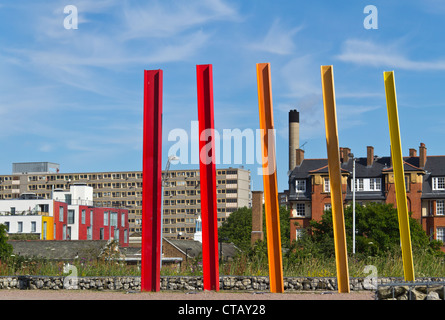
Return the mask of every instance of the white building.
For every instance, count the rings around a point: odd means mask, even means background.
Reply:
[[[61,189],[55,189],[53,192],[53,199],[56,201],[64,202],[68,204],[68,214],[69,232],[69,236],[71,240],[79,240],[79,225],[80,221],[75,217],[79,217],[81,214],[85,215],[86,213],[81,211],[80,206],[93,206],[93,187],[89,186],[85,184],[78,183],[70,186],[70,191],[64,191]]]
[[[7,226],[8,233],[17,233],[38,234],[42,240],[47,239],[48,231],[52,231],[53,225],[54,200],[38,199],[30,194],[25,194],[20,199],[12,200],[4,200],[0,201],[0,223]]]
[[[66,221],[58,220],[65,223],[62,229],[62,239],[79,240],[79,225],[80,207],[93,206],[93,188],[82,184],[71,185],[69,193],[61,190],[54,190],[52,199],[42,199],[31,193],[22,194],[18,199],[0,201],[0,223],[5,224],[9,234],[23,233],[26,234],[40,234],[40,239],[44,240],[48,238],[50,239],[57,236],[54,218],[56,209],[57,213],[62,209],[60,205],[56,208],[55,207],[58,202],[66,203],[67,216]],[[63,211],[57,217],[64,216]]]
[[[82,205],[93,206],[93,187],[89,186],[84,183],[76,183],[71,185],[69,191],[63,191],[63,189],[55,189],[52,196],[53,200],[65,202],[69,205]]]

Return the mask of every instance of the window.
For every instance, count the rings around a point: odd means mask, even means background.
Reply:
[[[331,209],[331,205],[329,202],[328,204],[324,204],[324,210],[325,212]]]
[[[306,190],[306,180],[296,180],[296,189],[295,187],[296,192],[305,192]]]
[[[60,206],[59,209],[59,221],[62,222],[63,222],[64,211],[64,207]]]
[[[36,223],[37,222],[33,221],[31,223],[31,232],[36,232]]]
[[[16,232],[23,232],[23,222],[18,222],[18,226],[17,230],[19,230]]]
[[[432,180],[433,186],[433,190],[445,190],[445,177],[433,177]]]
[[[125,227],[125,213],[121,213],[121,226],[124,227]]]
[[[364,179],[362,178],[358,178],[357,180],[356,178],[355,185],[356,191],[364,191]]]
[[[92,227],[87,227],[87,240],[92,240]]]
[[[300,240],[298,239],[302,238],[303,234],[303,229],[299,228],[300,229],[296,229],[296,240]]]
[[[355,185],[356,191],[381,191],[382,187],[381,178],[356,178]]]
[[[305,204],[303,203],[297,203],[295,208],[296,210],[296,216],[300,217],[304,217],[305,215]]]
[[[441,227],[437,228],[436,229],[436,240],[438,240],[444,242],[445,242],[445,228]]]
[[[325,178],[324,181],[324,192],[330,192],[330,185],[329,178]]]
[[[436,215],[443,215],[445,214],[444,207],[444,200],[437,200],[436,203]]]
[[[369,179],[369,189],[372,191],[381,191],[381,178],[373,178]]]
[[[74,224],[75,223],[74,220],[74,210],[68,210],[68,222],[66,223],[70,224]]]
[[[81,215],[81,223],[83,224],[87,223],[85,222],[86,218],[86,211],[84,210],[82,210]]]
[[[118,220],[117,213],[115,212],[111,212],[110,219],[110,225],[117,228],[118,226]]]
[[[104,212],[104,223],[103,221],[104,226],[108,226],[108,212]]]
[[[100,228],[100,240],[104,240],[104,228]]]

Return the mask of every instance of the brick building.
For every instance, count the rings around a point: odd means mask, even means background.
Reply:
[[[409,149],[409,156],[403,158],[407,196],[408,209],[430,237],[445,242],[445,156],[427,156],[427,148],[422,142],[419,147],[419,155],[416,149]],[[307,228],[311,219],[320,220],[325,210],[331,207],[330,189],[327,159],[304,159],[304,150],[296,149],[296,165],[289,175],[289,194],[288,198],[291,215],[291,240],[296,239],[299,235],[302,229]],[[371,145],[366,148],[366,157],[353,158],[350,148],[340,148],[343,203],[347,205],[352,204],[352,193],[353,161],[355,161],[356,193],[356,203],[364,205],[370,202],[392,203],[396,208],[396,200],[393,169],[390,156],[379,157],[374,155],[374,149]],[[293,223],[298,221],[298,227]]]

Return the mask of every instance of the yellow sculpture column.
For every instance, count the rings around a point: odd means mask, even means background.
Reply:
[[[384,72],[384,79],[387,107],[389,127],[391,147],[391,153],[393,166],[398,218],[401,243],[404,274],[405,281],[415,281],[411,242],[407,204],[405,180],[400,133],[395,86],[394,73],[393,71],[389,72]]]
[[[348,262],[344,218],[341,183],[341,174],[337,122],[333,70],[333,66],[321,66],[321,73],[323,97],[325,121],[328,160],[329,176],[333,226],[337,275],[338,293],[350,293]]]

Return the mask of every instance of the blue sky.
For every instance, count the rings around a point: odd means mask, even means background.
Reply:
[[[211,0],[203,1],[128,1],[116,0],[80,1],[0,1],[0,146],[2,150],[0,161],[0,174],[10,174],[13,162],[44,161],[60,163],[62,172],[78,172],[142,170],[143,69],[164,69],[163,157],[165,165],[169,148],[175,143],[167,139],[168,132],[175,128],[190,130],[190,122],[197,120],[196,91],[196,64],[212,64],[214,80],[215,129],[255,129],[259,127],[255,63],[271,62],[275,127],[277,131],[278,190],[287,189],[288,146],[288,110],[296,108],[300,113],[300,144],[304,144],[306,158],[326,158],[326,148],[320,74],[320,65],[334,65],[334,70],[340,146],[349,147],[356,156],[365,156],[368,144],[374,146],[376,155],[388,155],[390,146],[383,78],[383,71],[395,71],[403,153],[407,156],[409,148],[417,148],[421,142],[426,144],[428,155],[445,155],[443,140],[445,132],[444,91],[445,74],[445,3],[438,0],[412,1],[252,1]],[[65,30],[63,8],[68,5],[77,6],[79,20],[78,29]],[[378,10],[378,29],[364,29],[363,22],[367,15],[363,11],[366,5],[374,5]],[[258,165],[244,165],[252,171],[253,189],[262,189],[262,178],[256,175]],[[194,166],[177,164],[174,169]]]

